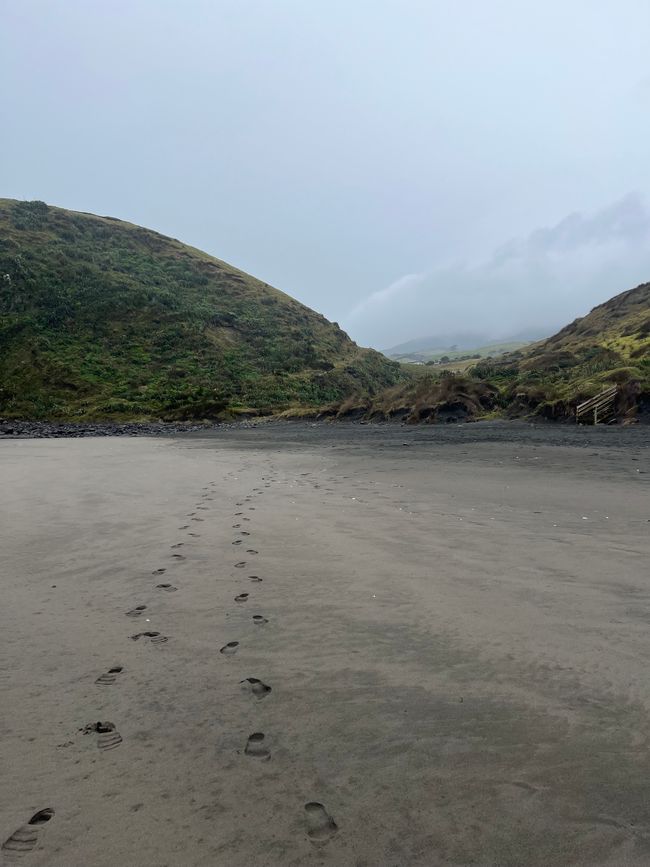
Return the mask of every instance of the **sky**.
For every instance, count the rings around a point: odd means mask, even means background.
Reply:
[[[0,196],[27,199],[130,220],[199,247],[282,289],[342,325],[361,344],[384,348],[418,337],[470,333],[494,340],[520,333],[547,334],[620,291],[650,280],[650,2],[644,0],[315,0],[0,0]]]

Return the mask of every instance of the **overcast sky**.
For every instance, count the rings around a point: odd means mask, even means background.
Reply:
[[[249,271],[337,321],[359,342],[381,348],[419,336],[473,331],[496,338],[521,331],[549,332],[616,293],[650,279],[650,2],[643,0],[178,0],[0,0],[0,196],[30,199],[122,218],[179,238]]]

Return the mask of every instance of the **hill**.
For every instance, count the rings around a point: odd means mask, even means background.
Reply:
[[[518,349],[540,338],[542,334],[538,332],[537,334],[518,334],[496,341],[485,336],[465,334],[460,334],[443,337],[431,337],[412,340],[383,351],[385,355],[394,360],[405,362],[418,362],[437,361],[444,357],[456,360],[491,356]]]
[[[509,414],[533,413],[550,418],[564,418],[572,416],[576,404],[613,384],[620,386],[619,414],[644,403],[650,390],[650,282],[622,293],[595,308],[587,315],[576,320],[551,337],[522,350],[491,361],[480,362],[473,369],[473,375],[498,385]]]
[[[370,395],[402,378],[399,366],[376,351],[359,348],[339,327],[282,292],[216,258],[161,234],[109,217],[69,211],[44,204],[0,199],[0,417],[39,419],[193,419],[246,410],[265,412],[296,406],[318,406],[353,393]]]
[[[503,416],[518,417],[538,417],[563,420],[574,418],[575,405],[614,384],[619,386],[615,413],[620,418],[650,415],[650,282],[616,296],[547,339],[499,357],[484,359],[462,372],[418,366],[408,382],[391,387],[370,400],[346,400],[337,410],[342,414],[353,413],[378,418],[402,417],[411,422],[457,421],[472,418]]]

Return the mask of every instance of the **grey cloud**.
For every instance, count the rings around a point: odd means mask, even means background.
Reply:
[[[597,246],[618,241],[630,243],[642,242],[650,233],[650,216],[638,194],[632,193],[594,215],[586,217],[579,213],[570,214],[554,226],[535,230],[527,238],[512,240],[496,251],[493,258],[494,265],[499,265],[511,258],[516,258],[557,253],[562,254],[589,245]]]
[[[502,245],[485,262],[474,264],[456,264],[424,273],[407,275],[371,295],[355,306],[343,323],[354,333],[369,337],[376,334],[375,342],[383,348],[419,336],[465,332],[497,339],[525,331],[549,333],[613,295],[650,278],[650,214],[639,196],[631,194],[591,215],[571,214],[552,226],[538,228],[523,238],[513,239]]]
[[[650,136],[648,39],[650,10],[649,0],[543,0],[468,0],[462,4],[440,0],[215,0],[116,0],[107,4],[85,0],[1,0],[0,65],[0,113],[5,123],[0,164],[0,194],[122,218],[183,240],[262,278],[336,321],[344,321],[354,339],[378,347],[431,329],[461,331],[465,322],[498,332],[533,321],[548,329],[648,275],[644,251],[648,214],[633,196],[587,217],[628,189],[650,198],[647,145]]]

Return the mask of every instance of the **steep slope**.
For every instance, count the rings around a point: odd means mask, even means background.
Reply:
[[[372,398],[348,399],[331,410],[340,415],[353,414],[384,418],[400,417],[410,422],[458,421],[489,416],[538,417],[553,419],[573,419],[576,404],[614,384],[620,386],[615,409],[618,418],[650,417],[650,283],[646,283],[613,298],[567,326],[552,337],[503,356],[481,360],[474,367],[460,373],[441,369],[416,368],[409,381],[387,389]]]
[[[622,293],[596,307],[587,315],[576,320],[548,339],[494,361],[477,364],[472,372],[476,376],[498,384],[510,414],[533,412],[542,416],[564,418],[572,415],[576,404],[615,383],[621,387],[619,414],[636,404],[643,404],[650,389],[650,282]]]
[[[20,202],[0,199],[0,417],[73,419],[132,418],[201,418],[240,408],[268,411],[295,405],[315,406],[356,393],[369,395],[398,381],[402,375],[399,366],[375,351],[358,348],[339,327],[285,294],[215,258],[163,235],[119,220],[51,207],[41,202]]]

